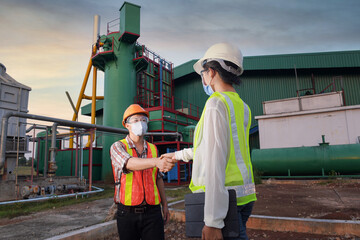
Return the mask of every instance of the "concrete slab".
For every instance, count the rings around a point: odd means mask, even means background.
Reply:
[[[15,239],[19,240],[38,239],[46,239],[58,235],[80,229],[86,227],[95,225],[103,222],[107,214],[109,209],[113,202],[113,198],[108,198],[82,204],[78,204],[61,208],[38,213],[12,219],[2,219],[0,222],[0,233],[1,231],[0,239]]]

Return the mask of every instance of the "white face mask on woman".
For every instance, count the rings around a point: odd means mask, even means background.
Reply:
[[[146,134],[148,128],[147,123],[142,121],[139,121],[137,122],[129,124],[131,125],[131,132],[137,136],[141,136],[145,135],[145,132]]]

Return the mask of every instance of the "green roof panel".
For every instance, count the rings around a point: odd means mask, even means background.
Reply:
[[[334,68],[355,67],[360,67],[360,50],[356,50],[354,51],[324,52],[314,53],[289,54],[277,55],[252,56],[244,57],[244,67],[245,71],[254,70],[263,70],[286,69],[294,69],[294,65],[298,69]],[[192,65],[197,61],[196,59],[187,62],[179,66],[174,69],[174,73],[175,79],[182,77],[186,75],[194,72]]]

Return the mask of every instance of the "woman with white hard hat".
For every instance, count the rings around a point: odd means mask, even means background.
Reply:
[[[168,157],[172,157],[177,160],[189,161],[193,159],[192,179],[190,185],[191,192],[205,192],[204,221],[205,225],[202,231],[202,239],[223,239],[221,230],[224,226],[224,220],[227,214],[229,200],[228,189],[235,189],[237,196],[237,208],[240,225],[240,237],[232,239],[248,239],[246,233],[246,223],[251,213],[253,205],[256,200],[255,187],[249,148],[249,132],[251,124],[251,112],[247,104],[240,98],[233,85],[240,85],[240,76],[243,72],[243,57],[241,51],[234,45],[227,43],[219,43],[210,47],[202,58],[194,64],[194,69],[201,77],[205,93],[210,96],[207,101],[194,133],[194,147],[164,155]]]

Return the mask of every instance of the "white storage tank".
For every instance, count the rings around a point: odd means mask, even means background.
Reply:
[[[27,113],[28,111],[28,105],[29,93],[31,90],[31,88],[18,82],[6,73],[6,67],[0,63],[0,120],[7,112],[11,111]],[[18,135],[17,129],[18,119],[14,117],[9,118],[8,135],[10,137]],[[20,137],[25,137],[26,127],[26,119],[20,119]],[[0,127],[0,133],[1,131],[1,125]]]
[[[28,113],[28,105],[29,93],[31,90],[31,88],[18,82],[6,73],[6,69],[4,65],[0,63],[0,119],[2,120],[3,116],[8,112],[17,112]],[[15,176],[14,172],[16,167],[16,162],[17,156],[22,157],[27,151],[26,128],[26,119],[14,117],[10,117],[9,119],[7,139],[6,140],[6,149],[5,164],[2,179],[5,180],[14,180]],[[19,136],[19,149],[17,149],[17,136]],[[20,128],[17,127],[20,122]],[[1,123],[0,125],[0,134],[1,132]]]

